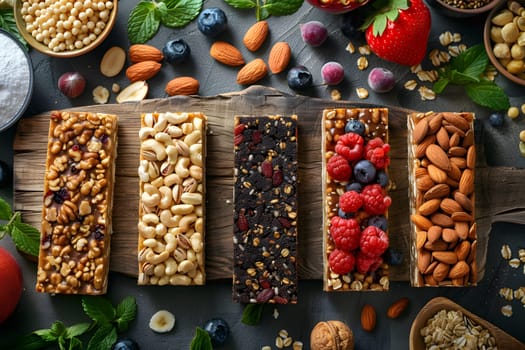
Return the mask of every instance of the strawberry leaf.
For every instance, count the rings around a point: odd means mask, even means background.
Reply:
[[[365,31],[369,26],[373,26],[372,31],[374,36],[381,36],[387,27],[388,21],[395,22],[399,15],[399,11],[409,9],[409,0],[377,0],[373,2],[372,6],[375,10],[364,22],[363,26],[360,28]]]

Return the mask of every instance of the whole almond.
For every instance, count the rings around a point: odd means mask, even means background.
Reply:
[[[238,73],[237,78],[237,83],[241,85],[249,85],[254,83],[266,76],[268,69],[265,63],[261,58],[257,58],[247,64],[243,67],[241,69]]]
[[[455,181],[459,181],[461,177],[461,170],[455,163],[451,162],[450,165],[451,166],[449,171],[445,173],[451,178],[449,179],[451,179]]]
[[[442,149],[447,150],[448,150],[449,146],[449,136],[447,130],[443,127],[441,127],[436,134],[436,140],[439,145]]]
[[[434,181],[432,179],[429,175],[425,175],[418,178],[417,177],[416,184],[416,188],[421,191],[427,191],[435,185]]]
[[[454,251],[457,255],[458,261],[465,260],[466,260],[470,252],[471,245],[469,241],[465,240],[464,240],[457,245]]]
[[[403,297],[391,304],[387,310],[387,317],[393,319],[395,319],[399,317],[409,305],[409,300],[407,297]]]
[[[251,51],[257,51],[262,45],[268,36],[269,28],[267,21],[262,20],[257,22],[248,29],[243,38],[243,42],[246,47]]]
[[[467,167],[466,159],[463,157],[450,157],[450,159],[451,163],[455,164],[459,169],[463,169],[466,167]]]
[[[473,169],[474,169],[476,161],[476,150],[474,145],[470,145],[468,148],[466,158],[466,164],[468,168]]]
[[[430,117],[429,118],[429,132],[430,134],[434,134],[439,130],[442,125],[442,121],[443,117],[441,113],[437,113]]]
[[[458,191],[454,192],[454,198],[467,212],[471,212],[473,209],[473,207],[472,202],[468,196]]]
[[[149,79],[156,75],[161,69],[161,64],[155,61],[144,61],[136,63],[127,68],[126,73],[127,78],[132,82],[140,81],[144,81]]]
[[[361,312],[361,325],[364,331],[370,332],[374,330],[376,323],[376,312],[373,306],[369,304],[365,304],[362,309]]]
[[[456,253],[452,251],[436,251],[432,252],[432,257],[437,260],[444,263],[452,265],[457,263],[456,262],[458,261]]]
[[[450,270],[450,265],[446,263],[442,262],[439,262],[435,268],[432,274],[433,278],[438,282],[442,281],[447,277]]]
[[[234,46],[232,44],[222,41],[215,41],[210,48],[210,56],[219,62],[229,66],[242,66],[245,62],[241,52]]]
[[[444,228],[448,227],[452,227],[454,226],[454,222],[451,217],[445,214],[438,212],[432,215],[430,219],[433,224],[436,225],[440,226]]]
[[[442,124],[444,124],[443,126],[449,134],[450,135],[457,133],[462,137],[466,136],[465,135],[465,132],[454,125],[450,124],[445,124],[445,122]]]
[[[451,146],[447,152],[447,154],[451,157],[463,157],[466,155],[467,151],[464,147],[458,146],[453,146],[452,148]]]
[[[442,233],[442,238],[444,242],[451,243],[456,242],[458,239],[458,235],[455,229],[451,228],[443,228]]]
[[[474,144],[474,131],[471,129],[466,132],[462,142],[462,146],[466,148],[467,148]]]
[[[291,48],[287,42],[276,42],[270,52],[268,60],[268,64],[270,71],[274,74],[278,74],[284,71],[288,65],[291,59]]]
[[[424,247],[426,250],[431,252],[436,251],[444,251],[448,249],[448,243],[443,241],[443,240],[440,239],[436,241],[431,243],[430,241],[427,241],[424,246]]]
[[[459,192],[460,192],[466,195],[470,195],[474,190],[474,175],[472,170],[470,169],[465,169],[462,174],[459,183]]]
[[[440,206],[441,210],[450,215],[454,213],[455,212],[462,211],[462,209],[461,205],[453,199],[449,198],[445,198],[441,201]]]
[[[430,176],[435,183],[446,183],[447,177],[447,172],[439,168],[433,164],[430,164],[427,168],[429,176]]]
[[[436,242],[437,240],[441,238],[442,232],[442,227],[435,225],[434,225],[430,227],[427,232],[427,237],[429,242],[432,243]]]
[[[428,219],[422,215],[418,214],[415,214],[411,215],[411,220],[416,226],[418,228],[421,230],[426,231],[432,226],[432,222]]]
[[[416,179],[428,174],[428,172],[426,168],[422,167],[419,167],[415,169],[415,175]]]
[[[161,51],[155,47],[145,44],[135,44],[131,45],[128,51],[130,61],[134,63],[146,61],[154,61],[159,62],[163,60],[163,55]]]
[[[473,216],[463,211],[459,211],[454,213],[451,215],[452,220],[453,220],[457,222],[471,222],[474,220]]]
[[[434,270],[438,264],[439,262],[437,260],[433,260],[435,261],[432,261],[425,271],[424,273],[427,274],[432,274]]]
[[[469,264],[468,264],[464,261],[458,261],[451,269],[449,273],[449,278],[453,279],[458,278],[464,277],[465,275],[469,274],[470,268]]]
[[[459,239],[464,240],[468,238],[469,230],[469,224],[466,222],[455,222],[454,227]]]
[[[463,131],[467,131],[470,127],[470,125],[469,121],[467,121],[463,115],[451,112],[446,112],[442,113],[445,120],[458,128]]]
[[[423,246],[427,239],[427,232],[425,231],[417,231],[416,234],[416,247],[417,249],[421,249]]]
[[[436,135],[429,135],[423,139],[416,147],[415,152],[415,156],[416,158],[420,158],[424,157],[426,149],[429,145],[435,143],[436,139]]]
[[[461,136],[457,133],[455,133],[451,135],[449,139],[449,148],[453,147],[458,146],[461,140]]]
[[[422,249],[418,251],[417,260],[417,266],[418,270],[422,273],[424,273],[430,264],[431,258],[431,253],[424,249]]]
[[[432,199],[423,203],[418,209],[419,214],[426,216],[428,216],[432,214],[439,209],[441,200],[439,199]]]
[[[443,149],[437,145],[433,144],[432,144],[427,147],[425,154],[430,161],[432,163],[442,170],[446,171],[450,170],[450,161],[447,155]]]
[[[414,127],[412,136],[413,138],[412,142],[415,144],[419,144],[427,135],[429,128],[429,123],[427,118],[424,118],[419,121]]]
[[[438,282],[434,279],[432,275],[425,275],[424,277],[425,283],[426,285],[431,286],[437,286],[438,284]]]
[[[168,82],[165,89],[166,93],[170,96],[179,95],[194,95],[198,93],[200,85],[198,80],[191,77],[178,77]]]
[[[440,198],[447,197],[450,193],[450,187],[446,184],[436,184],[426,191],[424,195],[424,199],[429,200],[435,198]]]

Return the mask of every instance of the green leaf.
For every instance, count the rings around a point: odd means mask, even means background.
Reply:
[[[190,345],[190,350],[213,350],[213,348],[210,336],[209,336],[208,332],[199,327],[196,327],[196,330],[195,335]]]
[[[255,8],[257,5],[255,1],[247,0],[224,0],[227,4],[235,8],[240,9],[246,9]]]
[[[88,343],[87,350],[104,350],[111,349],[113,345],[117,340],[117,331],[115,327],[111,325],[107,324],[98,328],[93,336]]]
[[[17,27],[15,22],[14,13],[12,9],[2,9],[0,12],[0,27],[13,35],[23,44],[26,49],[28,49],[28,46],[25,40],[20,34]]]
[[[452,68],[464,73],[475,76],[479,76],[482,72],[483,73],[488,63],[488,58],[485,50],[483,45],[478,44],[462,52],[450,62]]]
[[[473,84],[465,85],[465,87],[467,94],[472,101],[480,105],[496,111],[506,110],[510,107],[510,103],[509,99],[504,90],[491,81],[483,81]]]
[[[264,304],[247,304],[244,309],[243,312],[241,322],[248,325],[255,325],[259,324],[262,317],[262,313],[264,308]]]
[[[53,333],[51,329],[42,329],[38,330],[35,330],[33,333],[37,335],[43,340],[47,342],[52,342],[57,341],[58,337],[58,336]]]
[[[40,244],[40,231],[35,228],[31,225],[20,222],[15,222],[11,229],[11,237],[17,248],[26,253],[34,256],[38,256],[39,252]]]
[[[94,296],[92,297],[86,297],[82,298],[82,304],[84,312],[93,320],[98,324],[103,325],[109,324],[114,321],[116,313],[115,309],[109,301],[102,297],[98,297]]]
[[[196,17],[197,17],[202,7],[203,1],[201,0],[165,0],[167,8],[166,14],[161,15],[161,23],[169,27],[180,27],[184,26],[190,22]]]
[[[12,210],[10,205],[4,199],[0,198],[0,220],[6,220],[6,221],[10,220],[10,219],[12,215]]]
[[[66,347],[66,339],[62,336],[61,335],[58,339],[58,343],[59,347],[60,350],[67,350]]]
[[[124,332],[127,330],[129,322],[135,319],[137,311],[137,306],[135,298],[131,297],[127,297],[117,305],[116,312],[116,319],[117,327],[119,332]]]
[[[450,81],[454,84],[460,85],[464,85],[472,83],[477,83],[480,81],[479,76],[473,76],[460,72],[456,70],[452,70],[450,73]]]
[[[303,4],[303,0],[289,0],[285,1],[279,0],[267,0],[265,5],[262,6],[262,8],[266,9],[269,14],[276,16],[283,16],[292,14],[296,12]]]
[[[69,348],[69,350],[75,350],[77,349],[81,350],[83,348],[83,344],[82,343],[78,338],[74,337],[70,339]]]
[[[64,337],[67,339],[71,339],[75,337],[79,336],[85,333],[90,329],[91,325],[90,323],[80,323],[68,327],[66,328]]]
[[[45,340],[40,336],[34,333],[29,334],[25,335],[18,338],[12,343],[4,344],[6,349],[29,350],[37,350],[41,349],[46,348],[50,345],[50,342]]]
[[[448,85],[449,81],[447,78],[441,77],[433,84],[433,90],[438,94],[444,91],[445,87]]]
[[[158,31],[160,23],[159,14],[156,6],[153,2],[145,0],[141,0],[130,13],[128,20],[128,24],[127,28],[128,32],[128,38],[132,44],[140,43],[144,43],[153,37]]]
[[[374,11],[365,19],[364,23],[361,27],[362,30],[366,30],[371,24],[373,26],[372,30],[373,36],[381,36],[387,27],[388,21],[394,22],[393,21],[397,20],[400,10],[404,10],[409,8],[408,0],[375,0],[372,4]]]

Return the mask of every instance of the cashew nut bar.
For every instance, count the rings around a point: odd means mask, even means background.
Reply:
[[[389,246],[388,217],[388,208],[392,202],[388,192],[390,185],[388,167],[390,163],[388,137],[388,108],[356,108],[354,109],[328,109],[323,111],[322,124],[322,167],[323,205],[323,289],[328,292],[343,291],[362,291],[366,290],[383,291],[389,289],[388,266],[384,258]]]
[[[140,193],[138,233],[138,285],[205,285],[205,254],[204,250],[205,228],[205,149],[207,118],[203,113],[168,113],[146,113],[141,116],[141,127],[139,132],[140,144],[140,164],[138,169]]]
[[[51,112],[45,175],[40,247],[36,288],[37,292],[72,294],[100,295],[106,293],[110,251],[110,240],[112,232],[111,218],[117,141],[117,116],[108,114],[59,111]]]
[[[474,114],[466,112],[429,112],[427,113],[413,113],[408,116],[408,153],[409,169],[411,260],[411,284],[416,287],[427,286],[462,286],[477,285],[477,264],[476,260],[477,242],[475,215],[475,172],[476,154],[474,138]]]
[[[277,303],[284,304],[297,302],[297,189],[297,116],[236,116],[234,122],[234,233],[233,300],[242,303]]]

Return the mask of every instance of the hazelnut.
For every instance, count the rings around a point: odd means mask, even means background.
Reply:
[[[311,350],[354,350],[354,338],[352,330],[344,323],[336,320],[330,320],[328,321],[324,321],[317,323],[315,327],[312,330],[310,338],[310,344]]]

